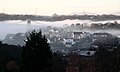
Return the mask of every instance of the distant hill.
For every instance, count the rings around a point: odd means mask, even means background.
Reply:
[[[29,20],[43,21],[60,21],[68,19],[72,20],[76,19],[83,20],[87,20],[98,21],[113,20],[120,19],[120,15],[116,15],[116,14],[119,14],[119,11],[118,13],[114,13],[115,15],[112,14],[109,15],[105,14],[100,15],[96,14],[95,16],[95,13],[83,13],[85,14],[81,13],[80,15],[80,13],[72,15],[58,15],[56,14],[52,16],[47,16],[33,15],[19,15],[11,14],[13,15],[5,14],[1,13],[0,16],[0,21],[9,20],[26,20],[31,19]]]

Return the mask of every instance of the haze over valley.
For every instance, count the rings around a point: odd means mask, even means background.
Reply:
[[[0,0],[0,72],[120,72],[120,0]]]

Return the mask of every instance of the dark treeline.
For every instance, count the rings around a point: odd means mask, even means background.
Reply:
[[[52,52],[50,48],[50,46],[48,42],[47,44],[47,40],[45,36],[41,34],[41,31],[37,32],[35,30],[31,32],[27,38],[27,40],[25,40],[26,43],[23,47],[19,46],[4,44],[3,44],[1,40],[0,43],[0,72],[57,72],[55,71],[60,72],[65,72],[65,67],[66,69],[65,65],[66,66],[61,54],[53,53]]]
[[[23,47],[17,46],[12,45],[4,44],[0,41],[0,72],[119,72],[120,70],[120,45],[119,40],[115,38],[112,45],[108,47],[109,46],[105,43],[96,43],[99,44],[99,48],[96,51],[95,55],[91,56],[84,56],[77,53],[73,53],[71,52],[67,55],[64,56],[62,53],[58,52],[54,53],[51,51],[49,43],[47,43],[47,40],[45,36],[43,35],[42,35],[41,31],[36,32],[34,29],[27,37],[27,40],[25,40],[26,44]]]
[[[82,20],[86,20],[99,21],[112,20],[120,19],[120,16],[114,15],[110,14],[112,15],[105,15],[107,14],[99,15],[86,15],[88,14],[82,15],[59,15],[55,14],[52,16],[47,16],[33,15],[19,15],[11,14],[13,15],[1,13],[0,16],[0,21],[9,20],[29,20],[27,19],[42,21],[60,21],[68,19],[72,20],[77,19]]]
[[[22,47],[21,46],[17,46],[13,45],[3,44],[1,40],[0,42],[0,72],[7,72],[5,71],[6,69],[7,64],[11,61],[15,61],[15,64],[13,64],[13,67],[17,67],[18,64],[19,66],[20,62],[22,50]],[[11,63],[11,65],[12,65],[12,64]]]
[[[22,55],[23,47],[13,45],[3,44],[1,41],[0,43],[0,72],[25,72],[23,71],[27,68],[23,65],[20,64],[22,64],[21,61]],[[51,65],[47,67],[50,67],[50,69],[48,68],[45,69],[47,70],[42,72],[50,72],[51,69],[52,71],[53,72],[65,72],[66,68],[66,64],[64,60],[61,58],[63,58],[62,54],[57,53],[53,53],[53,55],[51,63],[50,62]],[[36,67],[32,66],[34,68],[28,69],[26,69],[30,71]],[[38,60],[34,59],[35,62]],[[33,64],[35,64],[34,61]],[[31,71],[34,72],[36,71]],[[30,61],[29,59],[28,61]],[[21,70],[22,68],[23,70]],[[31,58],[32,60],[32,57]],[[23,68],[24,66],[24,69]]]

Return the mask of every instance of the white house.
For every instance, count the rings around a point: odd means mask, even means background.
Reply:
[[[63,41],[63,45],[64,43],[66,47],[70,47],[74,44],[75,44],[74,40],[71,38],[64,38]]]

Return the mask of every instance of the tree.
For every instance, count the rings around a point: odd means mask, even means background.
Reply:
[[[101,48],[100,46],[98,52],[97,50],[95,55],[96,63],[97,71],[95,72],[115,72],[113,71],[114,63],[114,55],[113,51],[109,51],[105,48],[103,47],[105,46],[101,46]]]
[[[23,46],[23,51],[22,56],[21,65],[20,69],[21,67],[21,72],[47,72],[47,71],[51,72],[52,66],[51,67],[52,63],[51,65],[52,56],[52,52],[50,48],[50,46],[47,42],[47,40],[45,36],[41,34],[43,33],[40,31],[36,32],[38,31],[33,30],[30,34],[29,32],[29,36],[27,36],[27,38],[25,46]]]
[[[18,68],[16,64],[19,64],[21,56],[22,48],[20,46],[10,45],[2,43],[2,41],[0,41],[0,72],[12,72],[12,71]],[[9,70],[6,66],[8,62],[9,63],[11,61],[15,61],[15,64],[14,65],[10,64],[8,65],[9,67],[10,68]],[[16,72],[19,70],[14,71]],[[9,65],[10,65],[11,66],[9,66]],[[16,68],[15,67],[16,65]],[[14,69],[13,68],[14,66]]]
[[[2,43],[1,39],[0,42],[0,48],[2,44]]]
[[[64,58],[60,52],[55,52],[57,53],[53,53],[53,72],[66,72],[66,64],[67,66],[66,58]]]
[[[114,72],[119,72],[120,70],[120,45],[117,46],[119,47],[114,50],[114,61],[113,59],[114,65]]]

